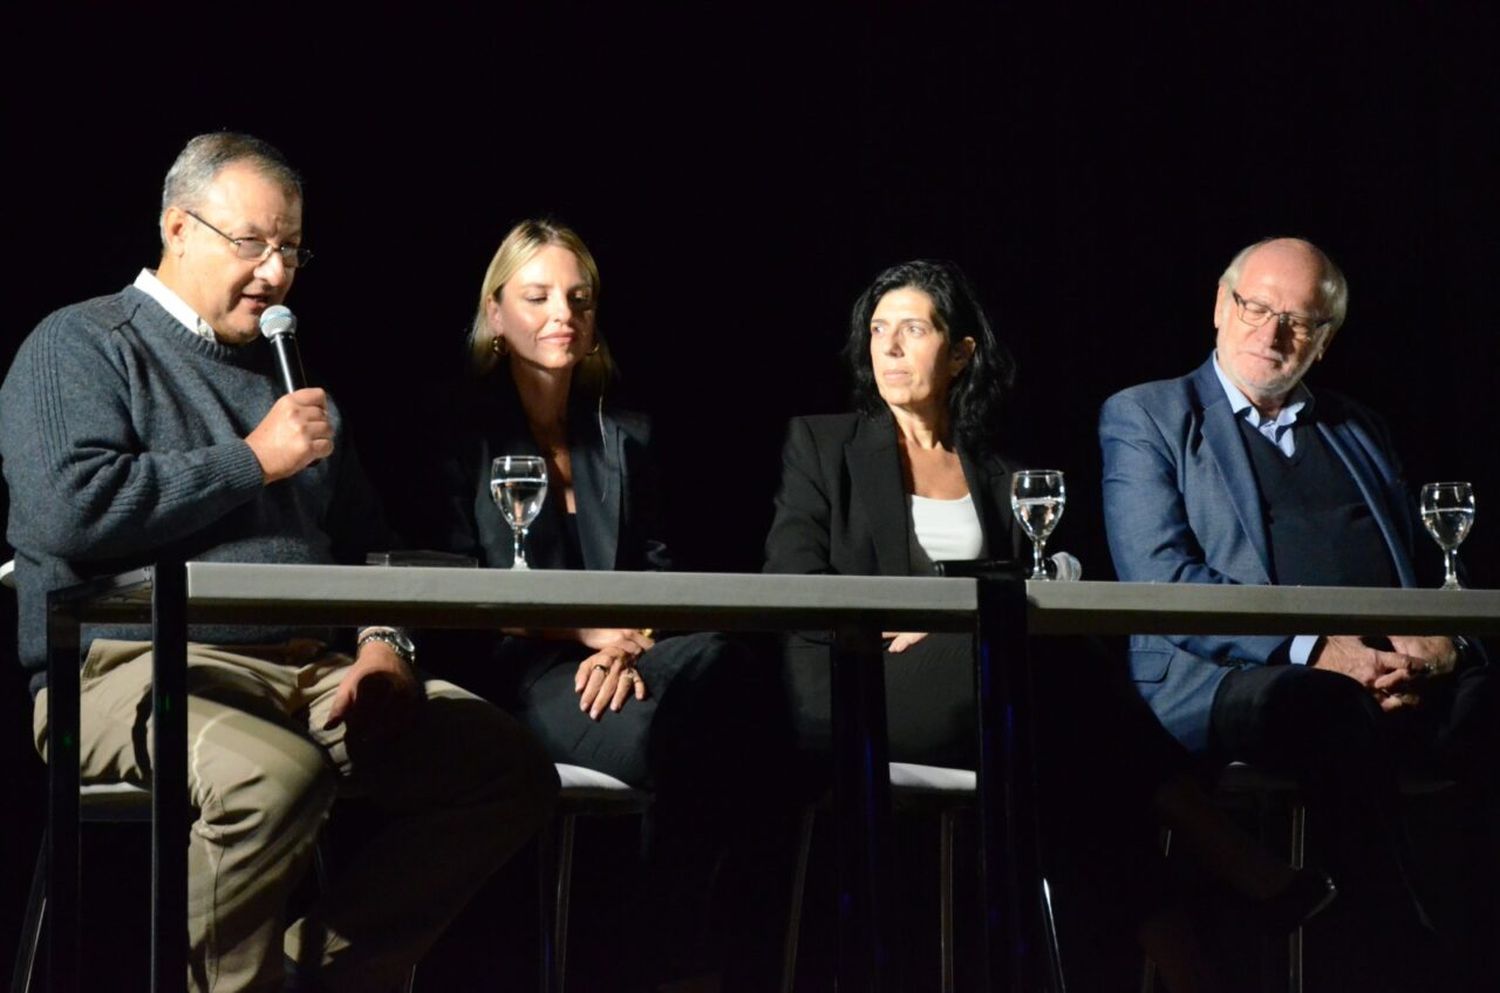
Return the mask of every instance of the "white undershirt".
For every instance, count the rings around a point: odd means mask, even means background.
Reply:
[[[159,280],[156,274],[150,270],[142,268],[133,285],[138,289],[155,299],[169,314],[192,332],[210,341],[217,341],[213,328],[206,322],[176,293]]]
[[[933,563],[939,561],[979,559],[985,557],[985,540],[971,494],[955,500],[943,500],[910,495],[908,499],[911,522],[910,551],[914,575],[931,575],[934,571]]]

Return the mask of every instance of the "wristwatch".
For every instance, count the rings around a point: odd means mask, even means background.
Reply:
[[[357,650],[370,641],[378,641],[386,644],[408,665],[414,665],[416,652],[415,646],[410,638],[403,630],[396,628],[371,628],[360,634],[357,640]]]

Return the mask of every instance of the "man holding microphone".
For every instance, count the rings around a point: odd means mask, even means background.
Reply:
[[[45,749],[47,719],[44,642],[46,593],[86,578],[150,563],[165,551],[185,559],[277,563],[349,563],[390,544],[378,506],[345,438],[341,412],[322,389],[302,388],[281,395],[259,318],[284,300],[309,253],[302,245],[301,180],[275,148],[251,136],[216,132],[191,139],[165,177],[161,219],[162,259],[121,292],[66,307],[43,320],[22,346],[0,392],[0,450],[12,499],[7,537],[16,550],[21,660],[31,675],[38,749]],[[553,767],[526,731],[489,703],[415,668],[415,646],[397,628],[363,628],[351,656],[326,629],[193,627],[188,652],[189,791],[196,817],[189,838],[190,987],[196,991],[381,990],[393,987],[475,891],[546,819],[557,787]],[[151,782],[148,723],[151,647],[146,629],[88,627],[83,642],[81,774],[84,782]],[[284,904],[310,862],[313,844],[336,792],[364,794],[390,815],[383,828],[303,918],[284,929]]]

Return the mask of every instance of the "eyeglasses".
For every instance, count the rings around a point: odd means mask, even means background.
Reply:
[[[185,212],[201,224],[228,241],[239,259],[261,263],[268,259],[272,252],[279,254],[285,269],[295,269],[306,266],[312,258],[312,253],[307,249],[291,245],[275,246],[261,239],[232,237],[208,222],[194,212],[185,208]]]
[[[1244,299],[1235,291],[1230,292],[1237,307],[1240,319],[1250,326],[1259,327],[1274,319],[1279,327],[1285,325],[1297,341],[1305,341],[1332,324],[1332,318],[1328,317],[1319,318],[1287,311],[1275,311],[1268,306],[1257,301]]]

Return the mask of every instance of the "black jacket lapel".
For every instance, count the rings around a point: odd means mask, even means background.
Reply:
[[[613,418],[581,404],[570,412],[570,453],[576,502],[580,508],[587,504],[590,512],[578,514],[579,538],[585,565],[589,570],[615,570],[618,564],[620,533],[621,496],[628,482],[624,477],[622,443],[618,426]]]
[[[972,459],[960,449],[959,456],[984,536],[987,556],[994,559],[1010,559],[1016,556],[1009,501],[1010,474],[1004,465],[994,458]]]
[[[893,424],[889,417],[862,418],[854,438],[846,445],[845,457],[849,472],[851,505],[849,515],[852,526],[857,519],[867,533],[876,562],[871,574],[901,576],[911,575],[911,565],[907,503]]]

